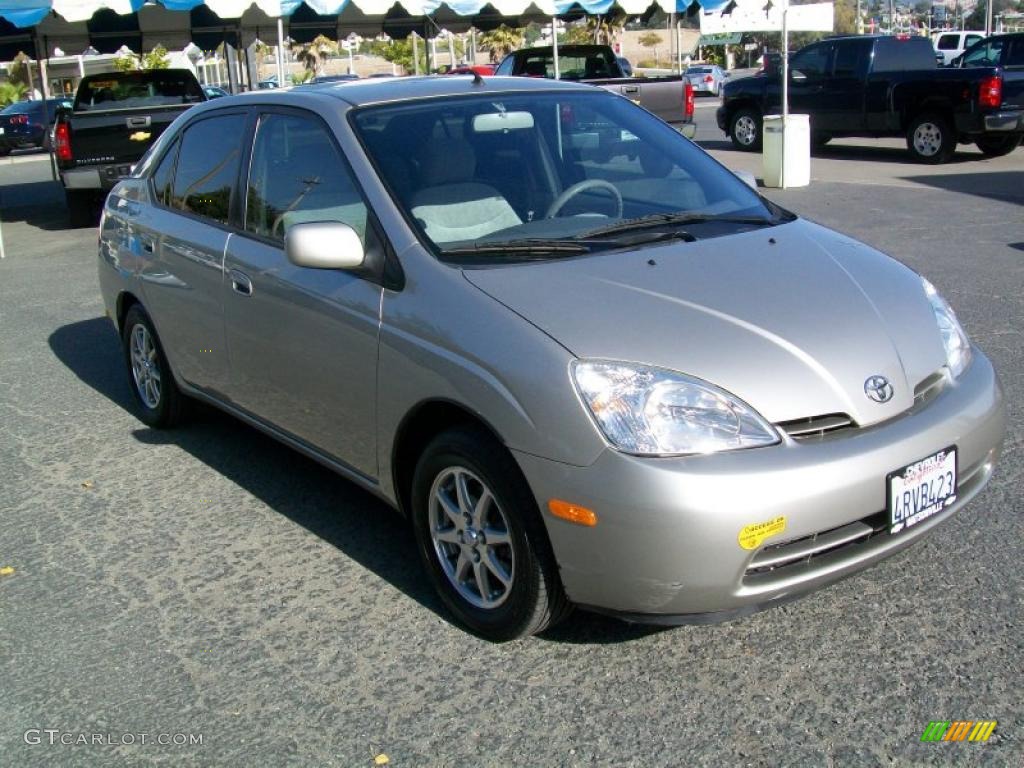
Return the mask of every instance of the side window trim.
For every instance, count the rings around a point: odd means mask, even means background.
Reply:
[[[171,164],[167,182],[170,188],[173,188],[174,180],[177,169],[178,155],[180,151],[182,131],[179,131],[172,140],[169,148],[163,152],[159,158],[155,163],[153,173],[149,175],[148,184],[150,190],[151,198],[157,207],[169,210],[174,210],[171,206],[167,205],[160,197],[155,185],[155,176],[162,166],[164,162],[173,152],[174,156]]]

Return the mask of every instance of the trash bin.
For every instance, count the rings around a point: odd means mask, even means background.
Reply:
[[[763,173],[765,187],[780,188],[807,186],[810,181],[810,137],[809,116],[804,114],[789,114],[783,126],[783,115],[768,115],[763,118]]]

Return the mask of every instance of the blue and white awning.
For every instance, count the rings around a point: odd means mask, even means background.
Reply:
[[[382,17],[399,8],[411,17],[431,16],[443,7],[461,17],[492,14],[513,19],[529,12],[550,16],[562,15],[581,10],[590,14],[602,14],[617,6],[630,15],[641,15],[655,5],[667,13],[684,12],[696,1],[706,12],[724,7],[730,0],[446,0],[357,0],[352,4],[362,15]],[[31,27],[39,23],[52,11],[68,22],[88,21],[98,11],[106,9],[122,15],[138,12],[148,0],[0,0],[0,17],[20,28]],[[290,17],[299,7],[303,0],[158,0],[158,4],[171,11],[188,11],[204,4],[221,19],[237,19],[254,6],[269,18]],[[304,0],[313,12],[325,16],[336,16],[350,6],[350,0]],[[148,5],[154,5],[156,0],[149,0]]]

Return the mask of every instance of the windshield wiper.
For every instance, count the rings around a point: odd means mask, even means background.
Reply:
[[[552,240],[538,239],[522,239],[507,241],[486,241],[470,245],[441,249],[442,256],[472,256],[496,254],[525,255],[529,256],[558,255],[576,255],[590,252],[591,246],[580,240],[570,240],[556,239]]]
[[[581,233],[578,238],[592,238],[666,225],[689,224],[696,224],[710,222],[716,222],[759,225],[765,226],[775,224],[773,220],[762,217],[690,212],[678,213],[656,213],[621,221],[617,223]]]

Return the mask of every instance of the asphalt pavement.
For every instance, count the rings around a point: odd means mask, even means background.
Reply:
[[[373,766],[467,766],[777,766],[1022,765],[1024,746],[1021,541],[1024,537],[1024,151],[993,161],[966,149],[947,167],[909,164],[899,142],[843,141],[813,161],[810,187],[764,193],[796,212],[877,246],[928,276],[955,306],[969,334],[994,360],[1006,389],[1011,427],[1001,463],[989,488],[962,513],[920,544],[870,570],[789,605],[726,624],[666,629],[639,627],[580,612],[544,636],[502,645],[488,644],[453,626],[420,571],[409,530],[388,508],[333,474],[226,416],[204,410],[191,425],[165,433],[146,428],[134,415],[117,337],[103,313],[96,280],[96,230],[67,228],[61,197],[44,160],[21,157],[0,161],[0,211],[7,254],[0,270],[0,766]],[[922,731],[933,720],[998,720],[988,743],[921,743]],[[760,157],[733,152],[714,126],[713,103],[698,106],[699,139],[729,167],[759,171]]]

